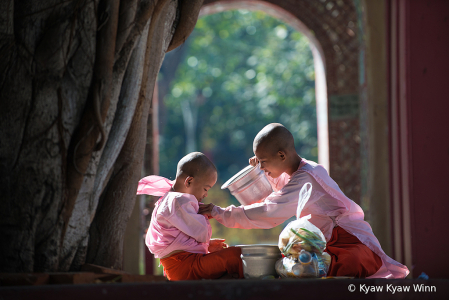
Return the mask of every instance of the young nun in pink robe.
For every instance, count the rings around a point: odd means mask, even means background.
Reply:
[[[274,192],[261,202],[250,205],[236,207],[232,205],[226,208],[222,208],[211,204],[200,206],[200,213],[213,217],[226,227],[250,229],[267,229],[277,226],[296,214],[300,189],[309,181],[312,185],[312,193],[301,213],[300,217],[311,215],[309,221],[319,228],[323,233],[327,242],[326,252],[330,254],[332,259],[328,276],[351,276],[359,278],[405,278],[409,272],[407,267],[390,258],[382,249],[370,226],[364,219],[364,213],[360,206],[346,196],[322,166],[302,158],[296,152],[292,135],[282,124],[274,123],[266,126],[259,132],[254,141],[253,148],[256,157],[250,158],[250,164],[254,166],[259,162],[271,184]]]
[[[159,176],[148,176],[139,181],[137,194],[147,194],[161,197],[155,205],[146,238],[146,244],[155,257],[160,259],[165,274],[169,280],[215,279],[225,276],[243,278],[243,270],[241,258],[241,249],[236,247],[229,247],[225,244],[223,239],[211,239],[212,230],[208,218],[202,215],[198,214],[199,204],[207,195],[207,191],[216,183],[217,177],[216,167],[203,153],[195,152],[189,154],[179,161],[175,182]]]

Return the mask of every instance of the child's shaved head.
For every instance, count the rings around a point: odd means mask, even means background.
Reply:
[[[294,139],[290,131],[283,126],[282,124],[278,123],[271,123],[263,128],[256,136],[253,143],[253,152],[262,151],[267,153],[274,154],[278,152],[278,151],[291,152],[291,151],[295,152]]]
[[[211,171],[217,172],[216,168],[212,162],[201,152],[192,152],[183,157],[178,163],[177,168],[177,172],[176,176],[177,178],[181,176],[201,177],[208,174]]]

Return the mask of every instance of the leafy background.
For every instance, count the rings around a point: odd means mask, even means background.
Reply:
[[[220,189],[221,185],[241,169],[248,165],[248,159],[253,156],[252,142],[257,132],[269,123],[278,122],[287,127],[295,138],[295,147],[301,156],[317,162],[317,130],[313,58],[307,38],[298,31],[260,11],[233,10],[200,17],[192,34],[183,46],[167,54],[159,76],[160,117],[160,175],[171,179],[175,177],[177,162],[187,153],[194,151],[204,152],[218,168],[218,180],[204,202],[210,202],[223,207],[240,204],[228,191]],[[277,243],[278,237],[285,224],[269,230],[246,230],[226,228],[212,219],[213,237],[225,238],[230,245],[246,244]]]

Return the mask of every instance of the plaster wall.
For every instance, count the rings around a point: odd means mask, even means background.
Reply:
[[[405,33],[406,49],[406,95],[408,114],[409,154],[410,218],[411,226],[412,264],[414,274],[418,275],[424,271],[430,276],[435,278],[448,278],[447,268],[449,263],[444,257],[444,249],[449,249],[449,242],[445,228],[449,209],[449,195],[446,189],[448,185],[449,173],[449,69],[449,1],[433,0],[426,1],[405,1],[406,25]]]
[[[366,178],[367,190],[363,202],[369,203],[369,209],[366,213],[374,232],[386,253],[391,256],[390,211],[389,170],[389,159],[388,134],[389,130],[388,115],[387,70],[386,41],[386,9],[384,1],[374,1],[364,0],[365,34],[366,87],[367,99],[366,103],[367,129],[366,135],[367,139],[368,167],[368,178]]]
[[[449,264],[444,258],[444,251],[449,245],[445,228],[449,206],[449,198],[446,188],[449,177],[449,120],[447,116],[449,109],[449,55],[449,2],[438,0],[404,1],[386,1],[389,18],[387,20],[389,67],[388,76],[389,80],[390,130],[390,172],[392,239],[394,257],[398,260],[406,263],[415,278],[423,271],[433,278],[447,278],[447,268]]]

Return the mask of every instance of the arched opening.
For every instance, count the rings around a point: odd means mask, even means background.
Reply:
[[[267,2],[241,1],[233,2],[221,2],[208,4],[203,7],[200,12],[200,17],[211,14],[222,12],[228,10],[237,9],[260,10],[277,19],[287,24],[307,37],[311,51],[313,56],[315,73],[315,91],[318,138],[318,162],[322,165],[329,171],[330,166],[329,161],[329,144],[328,121],[328,106],[326,76],[324,54],[323,50],[319,42],[309,28],[295,16],[280,7]]]
[[[178,67],[176,77],[170,85],[169,92],[160,90],[161,106],[166,106],[167,114],[161,139],[161,176],[173,178],[178,160],[187,153],[193,151],[201,151],[207,154],[214,162],[219,170],[219,182],[209,193],[206,201],[225,207],[231,204],[239,205],[228,192],[220,190],[220,186],[231,176],[248,164],[248,158],[252,156],[252,141],[256,133],[266,124],[272,122],[280,122],[289,127],[297,140],[297,151],[311,160],[317,160],[317,133],[314,59],[309,40],[294,28],[271,16],[258,10],[238,10],[228,9],[215,14],[209,14],[198,21],[196,30],[180,51],[187,51],[182,58],[176,58],[183,61]],[[213,236],[226,238],[230,245],[249,243],[277,243],[280,229],[252,231],[251,238],[246,237],[246,233],[237,229],[228,229],[212,220]],[[225,47],[230,53],[217,52],[217,45],[203,46],[211,41],[213,36],[218,37],[221,43],[218,47]],[[161,73],[162,80],[174,75],[166,72],[168,67],[163,65]],[[235,34],[238,41],[230,45],[227,36]],[[232,28],[234,22],[240,23],[241,28]],[[226,57],[223,64],[221,55]],[[176,59],[172,56],[168,63]],[[247,35],[245,40],[240,34]]]
[[[322,58],[322,52],[318,43],[308,29],[300,22],[286,12],[282,10],[256,5],[251,5],[247,6],[248,2],[243,2],[242,6],[232,6],[225,7],[217,5],[205,6],[200,16],[208,16],[217,13],[225,13],[239,8],[244,15],[249,11],[262,11],[270,18],[274,17],[276,25],[272,27],[282,42],[288,43],[282,40],[287,36],[287,32],[282,24],[287,23],[289,33],[296,32],[300,34],[302,43],[305,48],[308,52],[310,57],[309,63],[306,67],[312,70],[312,76],[311,81],[313,86],[312,95],[307,95],[309,101],[320,101],[319,105],[313,102],[314,109],[313,115],[320,114],[319,118],[313,120],[315,128],[314,133],[315,144],[314,149],[315,153],[311,159],[319,161],[328,168],[328,162],[327,113],[327,108],[326,85],[324,71],[324,64]],[[202,151],[208,154],[202,147],[196,147],[196,142],[194,137],[196,124],[198,117],[199,108],[195,105],[199,101],[212,101],[207,99],[216,91],[208,86],[200,88],[200,93],[188,90],[193,89],[192,84],[179,81],[170,87],[168,99],[163,100],[164,94],[167,94],[167,87],[161,86],[159,91],[163,106],[165,101],[176,101],[176,105],[170,105],[170,103],[165,103],[173,109],[181,111],[178,115],[171,113],[169,122],[176,118],[180,126],[176,127],[172,126],[172,135],[169,133],[162,138],[161,168],[162,175],[169,177],[174,175],[175,165],[177,161],[170,161],[171,168],[170,173],[166,173],[165,167],[162,163],[166,164],[168,156],[164,151],[172,151],[167,148],[177,148],[181,147],[183,155],[188,152],[195,151]],[[190,53],[187,56],[175,58],[172,56],[168,63],[175,60],[184,60],[189,67],[187,71],[181,67],[179,72],[190,72],[193,76],[193,69],[203,68],[201,64],[205,64],[198,55],[194,55]],[[246,60],[249,69],[244,73],[247,80],[256,77],[265,77],[264,73],[257,70],[254,66],[257,61],[257,56],[251,55]],[[260,242],[276,243],[280,229],[276,228],[270,231],[260,230],[264,235]],[[221,206],[226,206],[232,203],[217,203],[214,199],[229,197],[228,192],[217,190],[215,197],[213,193],[210,194],[206,202],[212,202]],[[252,140],[255,134],[259,130],[267,123],[272,122],[278,122],[285,123],[282,117],[286,114],[282,114],[281,118],[269,120],[269,122],[258,124],[256,130],[247,139],[251,150]],[[185,130],[186,139],[182,141],[180,137],[175,141],[171,141],[167,147],[166,138],[172,138],[177,135],[173,130],[184,132],[183,126]],[[224,181],[231,175],[247,164],[247,160],[252,153],[248,153],[244,159],[244,163],[237,164],[238,168],[235,169],[225,177],[220,178]],[[258,95],[264,99],[258,103],[259,107],[263,101],[269,103],[275,100],[275,95]],[[225,68],[212,68],[212,76],[219,77],[221,73],[226,72]],[[226,108],[217,105],[212,108],[211,119],[216,117],[215,110],[226,111]],[[296,124],[286,124],[287,125],[293,125],[297,128],[291,131],[295,133],[301,126],[302,118],[296,119]],[[230,244],[245,243],[245,239],[240,238],[228,240]],[[188,40],[181,50],[181,52],[189,47],[195,47],[195,43]],[[302,106],[300,100],[293,111],[287,112],[290,114],[298,113]],[[253,26],[246,26],[246,32],[253,35],[256,30]],[[244,123],[242,116],[236,116],[235,123]],[[301,151],[298,147],[298,153],[302,152],[305,157],[310,158],[309,151]],[[296,56],[304,55],[300,51],[296,52],[292,51],[291,55]],[[223,230],[218,230],[213,234],[217,234],[221,237],[227,237],[222,234]],[[236,75],[228,70],[229,74],[224,74],[232,79]],[[215,122],[215,126],[225,126],[229,124]],[[278,77],[284,76],[288,71],[280,73]],[[258,240],[248,240],[246,243],[254,243]],[[194,101],[188,101],[188,97],[195,97]],[[229,236],[239,236],[242,234],[226,234]],[[276,68],[276,70],[283,66],[281,62]],[[200,20],[197,26],[204,26]],[[225,32],[218,32],[216,33],[224,36]],[[164,71],[161,71],[163,77],[167,76]],[[215,227],[213,223],[213,228],[222,226],[217,223]],[[316,131],[318,131],[318,142],[316,139]],[[242,133],[242,130],[237,130],[236,133]],[[289,44],[296,43],[292,39]],[[272,89],[283,88],[273,86]],[[192,34],[191,38],[195,38],[195,34]],[[216,7],[216,12],[211,8]],[[227,17],[232,19],[232,14]],[[315,44],[310,44],[312,39]],[[295,139],[301,139],[297,135]],[[246,100],[255,101],[250,98]],[[184,122],[179,122],[180,118]],[[199,73],[195,76],[201,76]],[[163,66],[162,70],[167,66]],[[318,152],[316,145],[318,144]],[[318,76],[318,83],[316,82]],[[183,142],[186,146],[184,147]]]
[[[307,37],[312,51],[315,74],[316,106],[319,154],[316,160],[332,171],[332,177],[337,181],[344,192],[352,199],[359,203],[360,182],[359,163],[360,156],[356,152],[359,146],[358,103],[358,65],[356,57],[358,41],[355,26],[357,19],[352,1],[307,1],[299,3],[278,3],[272,0],[260,1],[221,1],[207,0],[204,5],[201,15],[234,9],[262,10],[266,13],[286,23]]]

